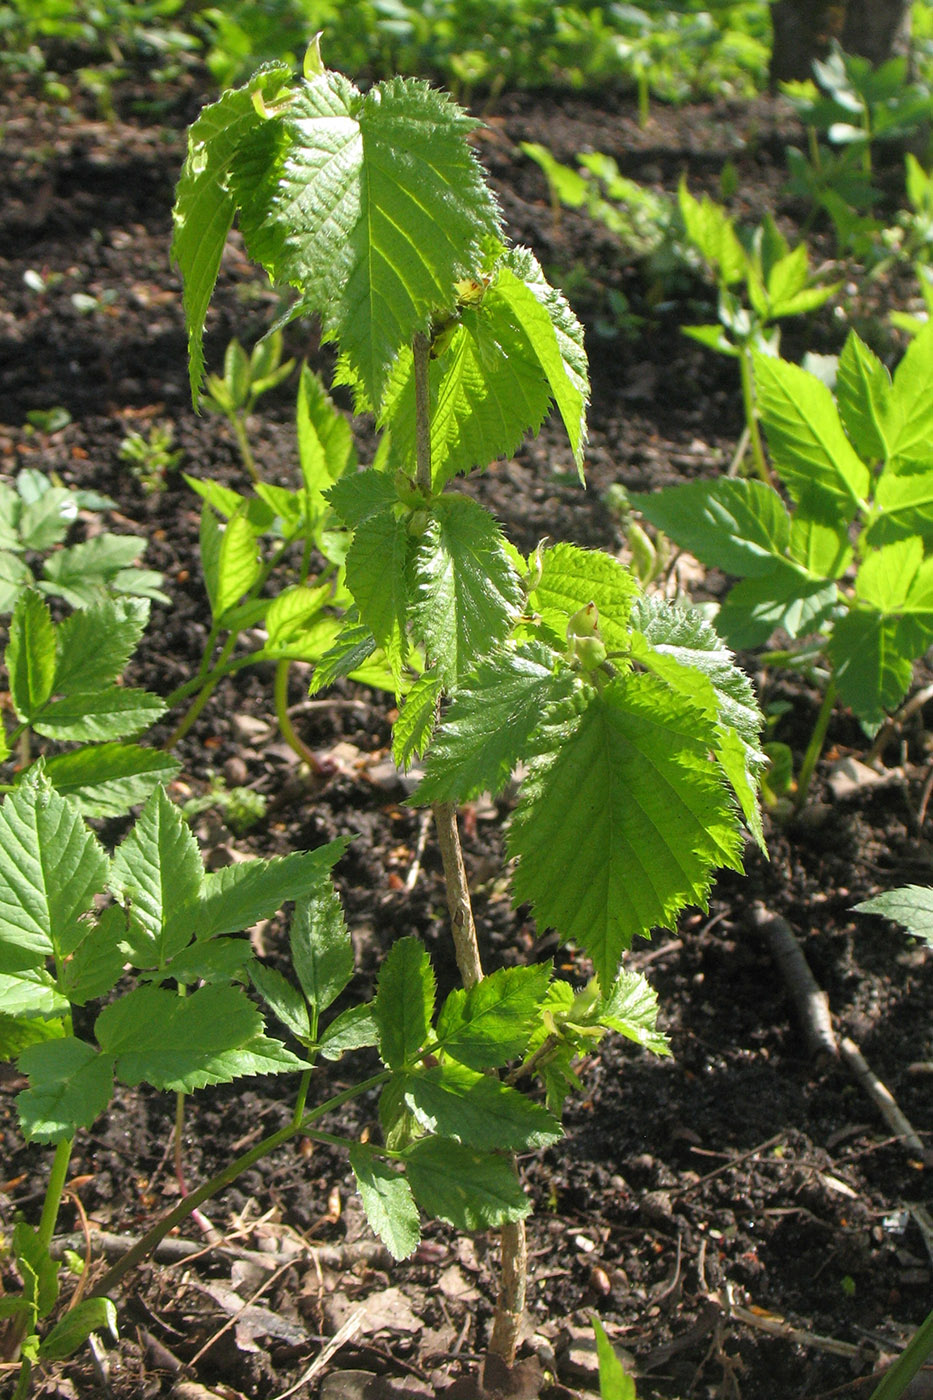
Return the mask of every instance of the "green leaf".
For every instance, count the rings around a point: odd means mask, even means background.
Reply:
[[[30,1303],[34,1305],[39,1318],[44,1318],[53,1310],[59,1296],[58,1265],[51,1257],[47,1245],[43,1243],[38,1230],[31,1227],[24,1220],[18,1220],[12,1230],[12,1252],[25,1284],[24,1291]]]
[[[447,1056],[475,1070],[497,1067],[523,1054],[536,1021],[550,981],[551,969],[548,963],[533,966],[499,969],[467,990],[455,989],[446,998],[438,1018],[436,1030],[437,1040]]]
[[[145,599],[104,599],[84,610],[76,611],[64,619],[56,629],[57,658],[54,683],[54,692],[67,695],[80,691],[91,691],[117,678],[122,672],[142,635],[149,617],[150,604]]]
[[[19,787],[4,799],[0,812],[0,960],[9,947],[26,958],[13,967],[39,966],[50,954],[60,963],[77,947],[88,931],[85,919],[107,879],[108,860],[92,833],[85,826],[78,805],[59,796],[38,766],[25,775]]]
[[[448,1222],[459,1230],[481,1230],[521,1219],[529,1213],[531,1203],[523,1192],[509,1158],[467,1148],[449,1140],[427,1137],[412,1143],[403,1154],[409,1183],[416,1200],[429,1215]]]
[[[130,916],[128,947],[135,964],[142,968],[162,968],[192,939],[194,918],[180,912],[191,908],[199,898],[204,872],[198,845],[180,810],[160,788],[154,792],[133,828],[114,855],[110,886],[120,898]]]
[[[245,88],[225,93],[220,100],[205,108],[189,130],[187,159],[177,188],[173,217],[174,231],[172,254],[184,278],[184,304],[189,341],[190,376],[193,404],[197,406],[203,374],[203,328],[228,233],[237,207],[229,185],[229,168],[234,155],[262,122],[253,104],[253,93],[260,93],[271,102],[291,73],[283,64],[256,74]]]
[[[740,843],[733,809],[707,754],[716,744],[715,724],[698,707],[654,677],[640,674],[619,677],[597,694],[582,697],[563,721],[548,727],[540,756],[532,763],[509,833],[509,854],[519,858],[513,882],[515,903],[530,901],[539,924],[581,944],[592,957],[603,986],[614,983],[620,957],[635,935],[647,935],[655,925],[669,926],[686,903],[704,903],[716,865],[738,866]]]
[[[345,474],[353,472],[356,466],[356,451],[350,426],[334,405],[319,376],[313,373],[305,363],[300,372],[296,412],[296,419],[300,469],[305,490],[314,499]]]
[[[137,571],[130,568],[144,551],[144,541],[138,537],[104,532],[85,541],[52,554],[44,561],[44,578],[36,585],[42,592],[64,598],[72,607],[83,608],[100,601],[123,579],[126,571],[135,576]]]
[[[623,1366],[615,1352],[599,1319],[594,1315],[591,1319],[596,1339],[601,1400],[636,1400],[635,1382],[625,1371]]]
[[[891,395],[891,378],[883,364],[853,330],[848,337],[839,360],[836,383],[836,397],[841,420],[854,446],[864,460],[869,462],[887,459],[888,449],[885,434],[885,420],[888,414]]]
[[[412,621],[428,657],[447,685],[452,687],[504,639],[523,602],[523,594],[497,523],[478,503],[464,496],[452,495],[436,501],[433,514],[412,560]]]
[[[928,543],[933,537],[933,470],[915,470],[899,473],[889,467],[881,473],[876,486],[873,517],[866,532],[866,543],[873,547],[918,534]]]
[[[41,966],[31,966],[0,973],[0,1016],[25,1019],[58,1017],[69,1013],[68,999],[59,993],[55,979]],[[0,966],[5,963],[4,952],[8,951],[4,949],[0,951]]]
[[[529,601],[559,638],[564,639],[568,620],[582,608],[594,603],[597,609],[599,630],[609,650],[626,652],[629,644],[629,617],[633,601],[638,592],[638,585],[628,570],[609,554],[583,549],[573,545],[562,543],[543,551],[541,577]]]
[[[925,886],[909,885],[880,895],[854,906],[858,912],[876,914],[902,925],[912,936],[920,938],[933,946],[933,889]]]
[[[793,499],[818,518],[851,520],[870,492],[870,472],[857,455],[844,432],[832,395],[826,385],[799,367],[769,355],[753,352],[758,404],[776,466]]]
[[[933,325],[927,325],[911,342],[895,373],[884,420],[884,433],[889,461],[900,464],[928,462],[933,444]]]
[[[32,1045],[20,1055],[19,1068],[29,1077],[30,1087],[17,1096],[16,1103],[24,1134],[30,1140],[50,1143],[73,1137],[78,1127],[89,1127],[108,1104],[113,1093],[112,1060],[105,1054],[101,1055],[89,1044],[72,1036]]]
[[[880,612],[887,614],[896,613],[904,609],[917,580],[918,572],[923,565],[923,544],[919,538],[911,537],[873,550],[865,556],[856,576],[855,588],[856,596]]]
[[[122,816],[134,806],[145,801],[158,785],[170,781],[180,768],[178,761],[162,752],[133,744],[114,742],[98,746],[82,748],[45,760],[45,771],[58,792],[78,801],[86,817],[103,817]]]
[[[201,940],[245,929],[276,912],[286,901],[299,899],[315,891],[346,848],[347,838],[339,838],[313,851],[292,853],[287,856],[239,863],[205,874],[193,928],[196,937]]]
[[[852,561],[853,551],[847,528],[840,523],[827,524],[808,517],[799,509],[792,520],[789,551],[791,559],[800,565],[811,577],[832,580],[841,578],[847,571]]]
[[[667,1038],[657,1030],[658,994],[643,974],[622,968],[609,993],[600,1004],[597,1013],[599,1022],[653,1053],[664,1056],[671,1054]]]
[[[19,719],[29,722],[40,712],[52,693],[55,671],[55,631],[47,605],[38,593],[28,589],[19,597],[14,608],[5,658],[11,694]]]
[[[374,468],[368,468],[362,471],[350,473],[334,484],[328,492],[328,499],[339,517],[348,527],[354,529],[364,521],[374,516],[383,514],[399,502],[398,492],[391,478],[384,472]]]
[[[427,952],[418,938],[409,936],[398,940],[392,945],[381,968],[373,1011],[378,1030],[380,1055],[385,1065],[392,1069],[402,1068],[409,1064],[428,1040],[435,999],[435,977]]]
[[[88,742],[112,740],[131,736],[151,726],[164,713],[165,705],[159,697],[144,690],[114,685],[76,693],[48,703],[34,721],[33,728],[40,734],[59,741],[79,741]]]
[[[900,702],[911,684],[914,660],[930,641],[919,638],[915,620],[887,617],[872,609],[854,608],[837,621],[830,637],[827,650],[833,665],[840,699],[866,724],[877,727]]]
[[[343,628],[330,648],[318,662],[315,668],[310,689],[312,695],[332,684],[337,678],[349,675],[364,665],[377,649],[377,644],[369,628],[353,621],[349,613],[344,619]]]
[[[307,1006],[303,997],[277,969],[254,962],[250,969],[251,981],[267,1006],[301,1043],[308,1044],[311,1038],[310,1023]]]
[[[289,941],[293,966],[307,1001],[318,1014],[327,1009],[346,987],[353,973],[354,961],[352,941],[344,920],[342,907],[337,893],[330,884],[322,882],[315,891],[297,903],[289,930]]]
[[[320,1055],[329,1060],[339,1060],[346,1051],[378,1045],[378,1030],[371,1004],[351,1006],[335,1018],[326,1029],[319,1042]]]
[[[632,494],[630,503],[656,526],[707,565],[741,577],[758,577],[773,572],[775,561],[786,558],[790,539],[791,519],[781,499],[772,488],[759,481],[722,478],[714,481],[696,481],[646,494]]]
[[[478,266],[481,239],[498,230],[498,212],[466,137],[475,123],[448,99],[420,80],[390,79],[363,95],[339,74],[323,72],[298,85],[276,119],[288,154],[260,188],[250,167],[238,173],[235,189],[241,208],[240,224],[249,250],[278,280],[300,288],[305,309],[320,312],[325,337],[338,341],[371,403],[378,407],[392,362],[417,330],[425,330],[434,312],[452,310],[454,283]]]
[[[778,627],[794,638],[817,632],[828,622],[838,602],[838,592],[835,584],[819,579],[808,579],[794,566],[782,563],[768,576],[746,580],[731,589],[717,615],[716,629],[730,646],[738,650],[752,649],[765,645]]]
[[[452,1062],[418,1069],[405,1077],[405,1103],[420,1125],[427,1131],[478,1149],[526,1151],[551,1145],[561,1137],[561,1126],[542,1106],[494,1077],[474,1070],[460,1063]]]
[[[541,643],[527,643],[515,648],[503,648],[478,666],[458,688],[431,747],[424,777],[411,800],[423,806],[438,802],[465,803],[485,790],[495,795],[505,786],[530,737],[551,705],[569,696],[576,682],[572,670],[558,662],[552,651]]]
[[[368,1221],[396,1261],[409,1257],[418,1246],[421,1236],[419,1213],[406,1178],[361,1147],[353,1147],[348,1154]]]
[[[393,728],[393,758],[400,769],[406,769],[415,758],[423,754],[431,741],[436,722],[439,702],[443,688],[443,681],[434,671],[430,670],[422,674],[408,693]]]
[[[253,951],[248,939],[240,938],[219,937],[209,941],[190,944],[175,955],[162,971],[151,976],[149,980],[163,981],[170,977],[186,987],[201,981],[210,983],[244,980],[253,960]]]
[[[390,509],[362,520],[357,527],[346,558],[346,582],[356,604],[361,620],[371,631],[394,667],[400,668],[405,656],[405,629],[408,599],[407,564],[411,542],[404,520],[397,519]]]
[[[39,1345],[38,1358],[43,1363],[63,1360],[73,1355],[87,1340],[92,1333],[108,1329],[115,1340],[118,1336],[116,1308],[109,1298],[95,1297],[82,1300],[65,1314]]]
[[[212,604],[215,620],[221,620],[230,610],[252,587],[261,573],[261,565],[257,549],[256,537],[251,526],[241,513],[231,518],[223,530],[217,555],[216,576],[216,591],[212,597]]]
[[[292,1053],[279,1041],[264,1035],[257,1035],[241,1047],[218,1053],[210,1062],[210,1083],[232,1082],[237,1077],[302,1072],[311,1068],[309,1062]],[[174,1089],[179,1086],[173,1085],[167,1086]]]
[[[224,1053],[243,1048],[262,1033],[262,1018],[240,987],[220,984],[206,986],[185,996],[157,987],[138,987],[104,1009],[98,1017],[94,1029],[102,1051],[116,1061],[115,1072],[121,1081],[131,1086],[145,1081],[157,1088],[187,1093],[211,1083],[227,1082],[234,1077],[224,1066]]]
[[[19,524],[19,531],[22,544],[26,549],[38,552],[44,552],[63,540],[77,515],[77,504],[70,489],[50,486],[46,477],[44,484],[48,487],[37,499],[24,502]]]
[[[34,584],[34,576],[25,562],[9,551],[0,551],[0,614],[10,612],[15,606],[17,601],[24,589]]]
[[[692,242],[706,261],[712,265],[718,282],[727,286],[743,280],[746,275],[748,259],[726,211],[705,194],[700,202],[688,192],[685,179],[681,179],[678,191],[678,200],[688,239]]]
[[[71,1003],[82,1005],[88,1001],[104,996],[115,987],[122,975],[126,956],[121,944],[126,936],[126,919],[124,911],[116,904],[105,909],[61,969],[59,984]]]

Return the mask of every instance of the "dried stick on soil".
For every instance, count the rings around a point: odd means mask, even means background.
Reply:
[[[768,910],[761,903],[755,903],[751,911],[751,919],[757,931],[765,937],[791,996],[799,1019],[808,1051],[814,1056],[826,1055],[834,1058],[838,1057],[839,1051],[831,1021],[828,998],[815,979],[791,927],[784,919]]]
[[[924,1145],[912,1125],[900,1109],[890,1092],[873,1072],[856,1044],[846,1036],[838,1042],[842,1057],[856,1080],[875,1104],[887,1124],[909,1150],[923,1160],[926,1156]]]

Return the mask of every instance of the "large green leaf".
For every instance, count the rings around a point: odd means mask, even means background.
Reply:
[[[600,691],[581,698],[562,723],[553,725],[542,741],[542,754],[532,763],[509,833],[509,854],[519,857],[513,884],[515,902],[531,902],[539,925],[555,927],[564,938],[578,942],[592,956],[603,986],[614,983],[620,957],[636,935],[647,936],[655,925],[669,926],[686,903],[704,903],[715,867],[726,864],[738,867],[741,842],[728,794],[708,760],[716,741],[716,725],[703,710],[653,676],[638,674],[619,677]]]
[[[122,672],[141,637],[149,617],[150,604],[144,599],[119,598],[103,600],[86,609],[74,612],[64,619],[56,629],[57,657],[54,690],[62,694],[93,690],[117,678]]]
[[[550,979],[550,964],[538,964],[533,966],[499,969],[468,989],[456,989],[447,996],[438,1018],[436,1032],[438,1041],[449,1057],[476,1070],[500,1066],[523,1053],[540,1012]]]
[[[17,1096],[16,1104],[25,1137],[35,1141],[55,1142],[72,1137],[79,1127],[88,1127],[107,1106],[113,1091],[112,1062],[110,1056],[98,1054],[93,1046],[71,1035],[30,1046],[19,1058],[19,1068],[29,1077],[30,1087]]]
[[[164,702],[157,696],[141,689],[111,685],[92,690],[78,692],[50,702],[35,719],[33,727],[40,734],[59,741],[76,741],[89,742],[114,740],[135,735],[155,723],[165,710]]]
[[[775,491],[761,481],[721,479],[691,482],[646,494],[632,494],[631,503],[651,522],[707,565],[741,577],[757,577],[773,572],[776,560],[786,558],[790,540],[791,520],[783,503]]]
[[[413,625],[429,659],[450,688],[475,667],[478,661],[503,641],[524,599],[500,530],[493,518],[476,502],[464,496],[452,495],[437,500],[429,523],[416,548],[411,568]]]
[[[0,966],[8,966],[10,970],[0,973],[0,1016],[30,1020],[37,1018],[59,1017],[69,1013],[68,1000],[59,992],[56,979],[41,966],[27,966],[16,969],[15,964],[19,959],[11,951],[13,944],[0,949]]]
[[[39,713],[51,696],[55,672],[55,632],[48,606],[37,592],[26,590],[17,600],[10,623],[9,640],[5,654],[11,696],[19,719],[29,722]]]
[[[362,1147],[355,1147],[350,1150],[349,1157],[368,1221],[394,1258],[398,1260],[409,1257],[416,1249],[421,1237],[419,1212],[415,1204],[409,1184],[404,1176],[373,1156],[372,1152]]]
[[[530,606],[540,613],[544,621],[561,640],[566,636],[567,623],[572,616],[591,603],[597,606],[599,631],[609,650],[626,652],[629,644],[629,617],[633,601],[638,592],[638,585],[625,567],[609,554],[562,543],[542,552],[541,576],[529,600]]]
[[[278,280],[300,288],[303,309],[320,312],[325,335],[338,341],[369,401],[378,408],[392,363],[417,330],[426,330],[434,313],[453,310],[454,283],[479,265],[481,239],[498,231],[498,212],[466,137],[475,123],[445,96],[419,80],[392,79],[371,89],[365,96],[340,74],[323,72],[299,84],[270,120],[280,126],[287,153],[279,168],[257,188],[254,165],[239,170],[234,188],[241,209],[240,224],[250,252]]]
[[[77,799],[85,815],[91,817],[122,816],[137,804],[145,801],[159,784],[168,782],[178,771],[179,761],[161,751],[129,743],[113,742],[96,746],[86,746],[45,760],[46,773],[58,792]]]
[[[60,963],[76,948],[87,932],[85,918],[92,907],[95,895],[104,889],[108,871],[108,858],[84,823],[78,805],[61,797],[38,767],[26,774],[19,787],[5,798],[0,809],[0,968],[38,966],[51,954]],[[3,955],[13,949],[27,960],[11,962]]]
[[[755,378],[759,407],[777,470],[793,499],[819,518],[851,520],[869,494],[870,474],[845,435],[832,394],[825,384],[799,367],[773,356],[754,352]]]
[[[550,1146],[561,1137],[560,1125],[541,1105],[493,1077],[455,1061],[420,1069],[405,1076],[404,1100],[417,1121],[425,1130],[474,1148],[521,1151]]]
[[[205,875],[192,928],[198,940],[247,929],[261,918],[270,917],[287,901],[300,899],[321,887],[331,869],[346,848],[347,838],[339,838],[311,852],[294,852],[286,856],[235,864]]]
[[[840,417],[855,448],[865,461],[883,461],[889,455],[884,431],[891,393],[891,380],[885,366],[853,330],[849,335],[839,359],[836,384],[836,395]]]
[[[444,1220],[461,1230],[481,1230],[521,1219],[529,1213],[531,1203],[522,1190],[509,1158],[468,1148],[450,1140],[427,1137],[414,1142],[405,1150],[404,1157],[408,1179],[415,1198],[425,1211],[433,1217]]]
[[[297,902],[289,931],[289,942],[293,966],[307,1001],[318,1015],[329,1007],[346,987],[353,973],[354,961],[352,941],[345,922],[339,897],[329,882],[322,882],[312,893]]]
[[[179,810],[160,787],[154,792],[133,828],[114,855],[110,885],[120,897],[130,916],[129,948],[136,965],[142,968],[162,968],[192,939],[194,918],[179,917],[180,911],[196,904],[203,879],[203,866],[197,842]]]
[[[840,698],[866,725],[877,726],[900,703],[911,683],[914,661],[933,638],[933,629],[919,630],[914,618],[895,618],[870,608],[855,608],[837,621],[828,644],[828,653],[833,665]]]
[[[422,943],[416,937],[410,936],[396,941],[390,949],[381,968],[373,1011],[378,1030],[380,1055],[388,1068],[404,1068],[427,1042],[434,1007],[435,993],[435,979],[428,955]]]
[[[425,775],[412,800],[425,805],[439,801],[466,802],[487,790],[495,795],[505,786],[533,731],[550,705],[569,696],[576,682],[568,666],[555,666],[554,652],[542,644],[533,642],[495,652],[468,677],[457,690],[430,749]]]

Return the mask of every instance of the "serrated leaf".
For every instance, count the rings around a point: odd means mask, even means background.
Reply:
[[[562,640],[565,636],[567,620],[590,603],[596,604],[600,632],[609,651],[627,651],[629,634],[628,621],[633,601],[638,592],[638,585],[625,567],[610,555],[563,543],[543,552],[541,577],[529,601]]]
[[[24,502],[19,524],[20,537],[24,548],[38,552],[44,552],[64,539],[70,526],[77,517],[77,503],[72,492],[66,488],[50,486],[46,477],[45,484],[48,488],[38,498]]]
[[[321,1055],[328,1060],[339,1060],[346,1051],[378,1045],[378,1030],[371,1004],[353,1005],[333,1019],[321,1037],[318,1046]]]
[[[296,411],[296,420],[300,470],[305,491],[314,499],[345,474],[354,472],[357,458],[351,429],[347,421],[340,413],[327,393],[319,376],[303,365],[300,373]]]
[[[191,944],[177,953],[160,973],[151,974],[147,980],[162,981],[170,978],[183,985],[189,986],[194,983],[228,982],[239,979],[244,981],[253,959],[252,946],[246,938],[219,937],[208,941],[203,941]]]
[[[292,1033],[302,1044],[308,1044],[311,1038],[310,1023],[307,1006],[303,997],[282,974],[273,968],[254,961],[250,969],[250,978],[255,988],[271,1011]]]
[[[79,945],[87,931],[85,918],[107,879],[108,860],[92,833],[86,828],[77,804],[66,800],[52,787],[39,767],[25,775],[19,787],[5,798],[0,809],[0,959],[6,949],[17,949],[27,960],[13,966],[40,966],[47,955],[61,962]],[[5,959],[0,965],[9,970]]]
[[[87,1340],[92,1333],[108,1329],[115,1340],[118,1336],[116,1308],[109,1298],[95,1297],[82,1300],[69,1310],[41,1342],[38,1353],[39,1360],[44,1363],[64,1360],[74,1354]]]
[[[93,690],[117,678],[122,672],[142,635],[149,617],[150,605],[145,599],[106,599],[86,609],[73,612],[59,624],[56,630],[57,656],[54,689],[57,693],[69,695],[75,692]]]
[[[443,689],[442,679],[433,671],[428,670],[422,674],[408,693],[393,727],[393,758],[400,769],[405,770],[415,758],[421,756],[430,743],[437,719],[438,705]]]
[[[115,1061],[115,1072],[121,1081],[131,1086],[145,1081],[157,1088],[186,1092],[233,1077],[225,1072],[222,1057],[227,1052],[240,1049],[262,1033],[262,1018],[240,987],[220,984],[204,987],[184,996],[158,987],[140,986],[102,1010],[94,1027],[101,1050]]]
[[[351,674],[365,664],[377,649],[377,644],[370,628],[356,622],[349,614],[344,619],[343,628],[329,649],[318,661],[315,667],[309,691],[312,695],[332,684],[337,679]]]
[[[193,929],[196,937],[201,940],[246,929],[259,920],[272,915],[287,901],[300,899],[318,888],[346,848],[348,838],[339,838],[311,852],[294,852],[287,856],[239,863],[205,874],[200,894]]]
[[[138,537],[104,532],[85,541],[52,554],[44,562],[44,576],[36,585],[42,592],[64,598],[73,608],[84,608],[102,600],[143,552],[145,542]],[[129,570],[133,576],[138,571]]]
[[[126,919],[124,911],[118,905],[111,905],[104,910],[73,953],[62,966],[59,982],[69,1001],[78,1005],[103,996],[113,989],[121,977],[126,959],[121,944],[126,935]]]
[[[201,1083],[218,1083],[231,1082],[238,1077],[301,1072],[311,1068],[309,1062],[292,1053],[279,1041],[265,1035],[258,1035],[241,1047],[219,1053],[211,1060],[207,1077],[202,1078]],[[185,1086],[172,1084],[167,1087],[174,1089]]]
[[[853,330],[848,336],[839,359],[836,383],[837,404],[843,424],[855,448],[866,461],[886,460],[888,453],[885,431],[885,421],[888,414],[891,394],[891,378],[883,364]]]
[[[47,605],[38,593],[27,589],[17,600],[10,623],[9,638],[4,658],[8,673],[10,693],[20,719],[29,723],[51,697],[55,673],[55,631]]]
[[[19,1056],[19,1068],[29,1077],[30,1087],[17,1096],[16,1103],[24,1134],[31,1141],[56,1142],[74,1136],[78,1127],[89,1127],[108,1104],[113,1093],[112,1060],[105,1054],[99,1054],[93,1046],[71,1035],[31,1046]]]
[[[164,713],[165,705],[159,697],[144,690],[113,685],[72,694],[48,703],[32,723],[35,731],[54,740],[90,742],[114,740],[132,736],[151,726]]]
[[[686,903],[704,904],[714,868],[720,865],[738,866],[740,844],[734,810],[707,756],[716,743],[715,726],[701,709],[654,677],[640,674],[617,677],[599,693],[580,699],[576,712],[551,727],[529,772],[509,833],[509,854],[519,858],[513,882],[515,902],[531,902],[540,925],[554,927],[564,937],[580,943],[592,957],[603,986],[614,983],[620,956],[636,935],[646,936],[654,926],[669,926]]]
[[[795,638],[819,631],[830,620],[838,602],[838,591],[835,584],[821,579],[808,579],[792,564],[778,564],[773,573],[763,577],[746,579],[729,592],[716,618],[717,630],[727,643],[738,651],[764,646],[778,627]]]
[[[387,1068],[396,1069],[407,1065],[427,1041],[434,1009],[435,991],[435,978],[428,954],[420,940],[412,935],[398,940],[391,946],[380,971],[373,1013],[378,1030],[380,1055]]]
[[[284,81],[292,75],[282,64],[270,71],[257,73],[245,87],[224,94],[220,100],[205,108],[189,130],[187,157],[177,189],[173,217],[174,234],[171,252],[183,275],[185,316],[188,328],[190,377],[193,403],[197,407],[203,373],[202,331],[226,240],[237,205],[230,189],[228,177],[231,160],[248,136],[263,124],[253,104],[254,91],[271,102]]]
[[[10,1061],[16,1058],[29,1046],[46,1041],[63,1037],[67,1032],[63,1019],[58,1017],[47,1020],[38,1018],[26,1019],[8,1016],[0,1011],[0,1059]]]
[[[792,520],[789,550],[791,560],[799,564],[812,578],[839,579],[847,572],[853,557],[853,550],[847,528],[839,522],[828,524],[808,517],[799,510]]]
[[[447,685],[452,687],[505,637],[523,602],[523,594],[496,521],[477,503],[465,496],[450,496],[439,499],[411,562],[412,623],[430,661]]]
[[[454,1139],[466,1146],[487,1150],[526,1151],[551,1145],[561,1137],[561,1127],[541,1105],[491,1076],[474,1070],[461,1063],[450,1062],[417,1069],[405,1076],[404,1101],[422,1128],[441,1137]]]
[[[238,514],[231,518],[223,530],[217,555],[215,592],[211,599],[215,620],[221,620],[251,588],[261,573],[261,565],[258,553],[255,533],[243,514]]]
[[[427,760],[425,776],[411,799],[421,805],[444,802],[464,803],[486,790],[495,795],[505,786],[529,739],[550,706],[570,696],[576,682],[571,669],[560,665],[550,648],[534,642],[496,652],[467,677],[457,690],[437,732]]]
[[[370,517],[383,514],[398,503],[400,497],[392,479],[384,472],[371,467],[363,471],[346,474],[328,490],[328,499],[339,517],[348,527],[354,529]]]
[[[916,535],[929,542],[933,536],[933,470],[911,470],[907,472],[896,472],[889,468],[881,473],[876,486],[873,516],[866,532],[866,543],[873,547]]]
[[[409,1183],[416,1201],[432,1217],[446,1221],[461,1230],[480,1230],[523,1219],[532,1207],[521,1187],[508,1157],[470,1149],[449,1140],[427,1137],[412,1143],[403,1154]]]
[[[289,941],[293,966],[307,1000],[316,1014],[326,1010],[344,990],[353,974],[354,960],[352,941],[345,922],[339,897],[330,883],[322,883],[316,891],[297,902],[289,931]]]
[[[825,384],[795,365],[759,352],[753,352],[758,403],[772,455],[781,477],[793,499],[818,518],[840,518],[850,522],[869,494],[871,480],[869,470],[857,455],[844,432],[832,394]]]
[[[447,996],[438,1018],[436,1032],[438,1042],[449,1057],[476,1070],[500,1066],[524,1052],[548,989],[551,973],[550,964],[496,970],[469,989],[456,989]]]
[[[62,1016],[69,1013],[68,999],[60,994],[55,979],[42,967],[31,966],[0,972],[0,1016],[27,1020],[35,1018],[46,1018]],[[6,949],[0,948],[0,965],[4,965],[4,953]]]
[[[421,1238],[420,1217],[409,1185],[405,1177],[361,1147],[352,1147],[349,1153],[349,1161],[355,1177],[367,1218],[372,1228],[396,1260],[407,1258],[414,1252]]]
[[[58,792],[76,799],[87,817],[111,817],[124,815],[135,805],[145,802],[158,785],[169,782],[179,770],[179,761],[162,752],[133,744],[114,742],[82,748],[44,760],[46,773]]]
[[[600,1023],[656,1054],[666,1056],[671,1053],[667,1038],[657,1030],[658,1006],[658,994],[643,975],[623,968],[599,1008],[598,1017]]]
[[[180,916],[180,911],[194,907],[199,899],[204,872],[198,845],[180,810],[160,788],[154,792],[133,828],[117,850],[112,862],[111,887],[129,912],[130,922],[127,945],[134,962],[139,968],[162,968],[192,939],[194,916]]]
[[[880,725],[888,714],[901,702],[911,683],[914,662],[933,638],[933,632],[928,628],[925,636],[919,635],[915,619],[888,617],[872,609],[854,608],[835,623],[827,648],[831,660],[841,702],[850,706],[859,718],[868,725]]]
[[[889,461],[899,464],[928,461],[933,440],[933,325],[927,325],[910,343],[903,358],[896,369],[884,419],[884,433]]]
[[[885,892],[853,907],[859,912],[875,914],[901,924],[911,935],[922,939],[933,946],[933,889],[925,886],[909,885],[898,889]]]
[[[363,95],[339,74],[323,72],[298,85],[276,119],[288,152],[279,169],[258,188],[251,168],[238,173],[235,193],[241,205],[240,225],[249,250],[277,279],[300,288],[305,310],[318,310],[326,337],[338,340],[370,402],[378,406],[393,360],[437,310],[452,309],[454,283],[478,264],[481,238],[498,231],[498,213],[466,136],[475,124],[455,104],[420,80],[390,79]]]
[[[404,520],[398,519],[390,509],[368,517],[357,526],[346,559],[346,582],[356,604],[362,622],[368,627],[394,667],[401,668],[405,651],[405,629],[408,601],[407,565],[411,542]]]
[[[646,494],[632,493],[631,504],[656,526],[707,565],[741,577],[757,577],[773,572],[776,560],[787,557],[792,520],[778,494],[763,482],[722,478],[714,481],[696,481]]]

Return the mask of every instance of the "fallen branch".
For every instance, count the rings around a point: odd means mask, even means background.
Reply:
[[[808,1051],[814,1056],[825,1055],[837,1059],[839,1050],[832,1024],[827,995],[818,985],[790,925],[781,917],[772,913],[759,903],[755,903],[751,911],[751,919],[757,931],[765,937],[790,994],[799,1019]]]
[[[875,1104],[888,1126],[910,1151],[922,1159],[926,1159],[926,1148],[910,1122],[899,1108],[891,1093],[873,1072],[856,1044],[846,1036],[838,1042],[842,1057],[856,1080]]]
[[[201,1256],[217,1256],[250,1262],[272,1273],[286,1261],[280,1252],[263,1252],[221,1242],[214,1244],[171,1237],[166,1237],[156,1245],[150,1256],[158,1262],[175,1263],[192,1260]],[[348,1269],[361,1262],[372,1268],[390,1267],[392,1261],[388,1250],[380,1242],[363,1240],[350,1245],[336,1246],[322,1245],[305,1247],[289,1257],[287,1262],[299,1263],[304,1259],[315,1259],[321,1266],[333,1269]],[[120,1258],[139,1242],[138,1237],[91,1229],[90,1240],[95,1249],[106,1258]],[[87,1243],[83,1234],[75,1233],[54,1237],[49,1246],[52,1258],[62,1258],[67,1250],[79,1250]]]

